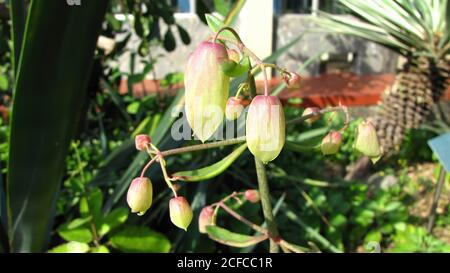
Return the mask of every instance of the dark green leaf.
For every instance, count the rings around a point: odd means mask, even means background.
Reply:
[[[211,239],[223,244],[235,247],[239,247],[241,248],[251,246],[267,239],[267,236],[264,235],[260,236],[251,236],[235,233],[223,228],[214,225],[210,225],[206,227],[206,229],[208,234]]]
[[[130,226],[111,237],[111,242],[114,247],[124,252],[130,252],[134,253],[138,252],[149,253],[165,253],[169,252],[171,245],[169,240],[162,234],[149,229],[145,227]]]
[[[164,37],[163,45],[166,51],[170,52],[174,50],[175,50],[176,46],[176,42],[173,34],[170,28],[166,31],[166,33]]]
[[[177,24],[177,28],[181,39],[184,44],[186,45],[190,44],[191,40],[191,39],[188,33],[182,26],[178,25]]]
[[[65,1],[55,0],[31,1],[15,85],[11,126],[7,185],[8,193],[11,245],[13,252],[33,252],[43,251],[48,240],[49,229],[52,224],[55,200],[61,181],[61,177],[70,141],[78,125],[78,120],[85,98],[98,37],[109,0],[85,1],[81,6],[71,7]]]

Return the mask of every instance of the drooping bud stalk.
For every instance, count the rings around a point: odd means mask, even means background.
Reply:
[[[245,199],[252,203],[256,203],[260,201],[260,195],[258,190],[246,190],[244,194]]]
[[[236,50],[232,49],[228,49],[227,51],[229,59],[237,63],[239,63],[240,59],[240,55]]]
[[[313,116],[305,120],[308,123],[312,123],[316,121],[320,118],[321,114],[320,113],[320,109],[316,107],[309,107],[305,109],[302,115],[302,117],[307,116],[312,114]]]
[[[169,208],[170,218],[173,224],[178,227],[187,231],[187,228],[190,224],[192,220],[193,214],[193,212],[190,206],[190,205],[184,197],[180,196],[171,199],[169,203]]]
[[[254,156],[265,163],[271,161],[277,157],[283,148],[285,141],[285,118],[282,104],[276,96],[269,96],[257,95],[252,101],[249,107],[246,122],[246,139],[249,149]]]
[[[364,121],[359,124],[357,128],[357,132],[354,146],[356,150],[369,157],[375,162],[378,160],[382,153],[379,143],[375,127],[370,121]]]
[[[226,118],[229,120],[234,120],[240,117],[244,108],[242,104],[242,99],[240,98],[230,97],[227,102],[226,107],[226,112],[225,110]]]
[[[219,43],[207,42],[202,42],[189,57],[185,70],[185,109],[187,120],[195,135],[203,142],[210,138],[218,128],[222,122],[229,91],[229,82],[230,78],[223,73],[220,64],[228,59],[227,51],[223,45]]]
[[[330,131],[323,139],[321,145],[321,150],[324,155],[328,155],[337,153],[342,142],[342,136],[340,132],[336,131]]]
[[[153,193],[152,184],[149,178],[143,177],[140,177],[133,179],[127,193],[127,203],[131,209],[132,213],[136,213],[141,216],[151,207],[152,203]]]
[[[140,134],[135,137],[135,145],[136,149],[141,151],[145,151],[149,146],[151,142],[151,138],[147,135],[143,134]]]
[[[298,74],[294,72],[289,72],[289,74],[285,73],[284,75],[283,73],[283,79],[289,89],[295,89],[300,88],[301,78],[302,77]]]
[[[214,208],[210,206],[207,206],[203,208],[200,213],[198,222],[199,226],[199,229],[200,233],[207,233],[206,228],[206,226],[210,225],[214,225]]]

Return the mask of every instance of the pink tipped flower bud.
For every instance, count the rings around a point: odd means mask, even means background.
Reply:
[[[305,120],[307,121],[305,122],[312,123],[316,121],[320,118],[321,114],[320,113],[320,109],[316,107],[309,107],[305,109],[302,115],[302,117],[307,116],[312,114],[313,116]]]
[[[227,51],[223,45],[219,43],[207,42],[202,42],[195,50],[189,58],[185,70],[185,75],[184,79],[185,87],[185,112],[187,120],[195,135],[203,142],[209,139],[216,131],[222,122],[229,93],[229,85],[230,77],[224,74],[221,68],[221,64],[228,60],[228,56]]]
[[[152,184],[149,178],[144,177],[140,177],[132,180],[132,181],[127,193],[127,202],[133,213],[136,213],[141,216],[151,207],[153,194]]]
[[[382,152],[379,143],[376,131],[374,125],[369,121],[364,121],[358,125],[357,129],[357,133],[355,141],[355,149],[367,156],[371,158],[377,158],[381,156]]]
[[[227,50],[229,59],[237,63],[239,63],[240,59],[240,55],[236,50],[232,49],[229,49]]]
[[[140,134],[135,137],[135,145],[136,149],[141,151],[145,151],[150,144],[151,143],[151,139],[148,135],[142,134]]]
[[[242,104],[242,99],[240,98],[230,97],[227,102],[226,107],[226,112],[225,112],[227,120],[234,120],[240,117],[244,108]]]
[[[200,233],[207,233],[206,228],[206,226],[210,225],[214,225],[214,208],[210,206],[207,206],[202,209],[200,213],[198,222],[199,226],[199,229]]]
[[[281,151],[285,142],[285,118],[282,104],[276,96],[269,96],[257,95],[252,101],[250,105],[246,121],[246,141],[249,149],[254,156],[263,162],[266,163],[275,159]]]
[[[336,131],[330,131],[323,139],[321,145],[321,150],[324,155],[327,155],[334,154],[338,151],[340,146],[342,142],[342,136],[340,132]]]
[[[246,190],[244,194],[245,198],[252,203],[256,203],[260,201],[260,195],[258,190]]]
[[[173,224],[178,227],[187,231],[187,228],[190,224],[192,220],[193,214],[193,212],[190,206],[190,205],[184,197],[180,196],[171,199],[169,203],[169,208],[170,218]]]
[[[289,89],[295,89],[300,88],[300,84],[302,79],[300,75],[294,72],[290,72],[289,74],[285,74],[284,73],[283,78],[286,84]]]

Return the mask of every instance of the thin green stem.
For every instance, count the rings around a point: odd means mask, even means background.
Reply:
[[[348,113],[345,106],[335,106],[337,107],[333,107],[322,109],[317,113],[313,113],[297,118],[290,120],[286,122],[286,125],[291,125],[297,123],[303,122],[310,118],[315,117],[315,116],[331,112],[342,111],[346,114],[346,120],[345,124],[348,124],[348,118],[349,120]]]
[[[260,160],[255,157],[255,163],[258,181],[259,190],[261,198],[261,201],[264,217],[267,224],[270,240],[270,253],[279,253],[279,248],[277,238],[279,238],[279,234],[278,230],[273,214],[272,210],[272,206],[270,202],[270,196],[268,183],[264,164]]]
[[[241,137],[235,138],[227,140],[220,141],[203,144],[195,145],[186,147],[178,148],[173,149],[161,152],[162,156],[168,156],[183,153],[196,151],[208,149],[221,147],[222,146],[232,145],[244,142],[246,141],[245,135]]]

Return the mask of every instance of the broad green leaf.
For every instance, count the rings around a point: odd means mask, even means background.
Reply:
[[[101,245],[100,246],[91,248],[89,251],[91,253],[110,253],[109,249],[105,246]]]
[[[129,210],[126,208],[121,207],[113,210],[103,219],[101,224],[98,230],[99,235],[102,236],[106,234],[111,230],[115,228],[124,223],[127,219],[129,214]]]
[[[11,252],[40,252],[45,250],[53,217],[56,196],[61,185],[62,172],[70,143],[78,126],[78,122],[85,100],[98,37],[109,2],[108,0],[86,1],[80,6],[74,7],[67,5],[66,1],[54,0],[30,1],[25,29],[15,81],[9,144],[8,173],[7,187],[8,193],[8,216],[10,227]],[[31,135],[34,141],[29,141]],[[15,3],[24,1],[11,1]]]
[[[128,226],[123,230],[117,233],[111,237],[111,242],[112,246],[118,249],[123,252],[130,252],[135,253],[139,252],[146,253],[168,253],[171,247],[171,244],[167,237],[160,233],[154,231],[145,227],[135,226]]]
[[[173,177],[176,177],[183,181],[194,182],[206,180],[214,177],[220,174],[226,170],[242,153],[247,147],[247,144],[243,144],[231,153],[218,162],[206,167],[200,169],[189,171],[184,171],[173,174]]]
[[[207,20],[208,25],[213,33],[215,33],[223,27],[225,26],[224,22],[212,14],[205,14],[206,22]],[[230,31],[226,30],[220,33],[220,36],[230,38],[235,40],[236,39],[234,36]]]
[[[223,244],[235,247],[241,247],[239,248],[247,247],[251,246],[267,239],[267,236],[263,235],[259,236],[251,236],[235,233],[223,228],[214,225],[210,225],[206,227],[206,229],[208,234],[211,239],[220,243]]]
[[[16,0],[10,2],[10,11],[12,27],[12,35],[13,49],[11,53],[12,57],[12,62],[14,70],[14,73],[17,73],[17,68],[18,68],[21,49],[24,34],[25,30],[26,20],[27,15],[26,14],[26,6],[24,0]]]
[[[48,253],[87,253],[89,250],[89,245],[85,243],[73,242],[68,242],[70,243],[63,244],[55,247],[49,250]]]
[[[175,50],[176,46],[176,42],[173,34],[170,28],[169,27],[165,34],[163,42],[164,49],[169,52]]]
[[[78,228],[84,225],[89,222],[92,218],[90,217],[86,217],[88,218],[78,218],[73,220],[66,225],[63,225],[64,228],[62,229],[69,229],[67,230],[74,229]]]
[[[83,243],[88,243],[92,241],[93,237],[91,232],[89,228],[87,227],[78,227],[80,228],[70,229],[64,229],[58,230],[58,234],[64,239],[67,241],[73,241]]]

